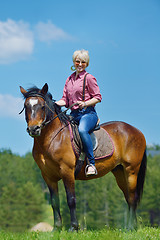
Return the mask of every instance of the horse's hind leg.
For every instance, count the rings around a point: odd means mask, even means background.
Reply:
[[[118,165],[117,167],[112,170],[112,172],[114,175],[116,179],[116,181],[119,187],[122,191],[127,202],[128,204],[128,189],[126,176],[124,172],[124,169],[122,165]]]
[[[136,214],[137,204],[138,204],[136,195],[137,181],[137,177],[138,173],[136,171],[132,170],[128,173],[127,174],[128,186],[128,190],[129,194],[128,199],[129,212],[128,217],[128,227],[129,229],[133,229],[137,228],[137,219]]]
[[[122,191],[123,193],[129,208],[129,212],[127,219],[127,226],[124,226],[130,229],[135,228],[137,223],[136,216],[135,198],[136,184],[137,177],[135,175],[135,179],[132,179],[132,176],[129,177],[127,173],[126,173],[124,168],[122,165],[118,165],[115,169],[112,170],[112,172],[114,175],[116,179],[116,181],[119,187]],[[134,181],[134,185],[133,183]]]
[[[145,169],[146,171],[145,164],[145,159],[143,156],[144,160],[140,161],[139,160],[139,164],[126,164],[125,169],[128,186],[128,201],[129,211],[128,226],[130,229],[135,228],[137,227],[137,223],[136,212],[137,206],[140,201],[141,196],[143,191],[143,186],[145,175]]]

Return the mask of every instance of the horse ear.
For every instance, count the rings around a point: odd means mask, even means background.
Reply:
[[[27,92],[24,88],[20,86],[20,90],[23,95],[25,95]]]
[[[41,93],[45,95],[46,95],[46,94],[48,91],[48,84],[46,82],[45,84],[41,90]]]

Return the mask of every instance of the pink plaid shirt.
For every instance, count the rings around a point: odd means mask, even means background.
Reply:
[[[84,77],[87,72],[84,70],[83,72],[79,73],[78,77],[75,80],[76,72],[75,72],[69,77],[67,79],[64,87],[62,100],[64,100],[66,104],[66,107],[68,107],[74,103],[75,103],[78,101],[82,101],[83,89],[83,85]],[[99,87],[98,87],[96,78],[90,74],[87,74],[86,78],[85,95],[85,101],[92,99],[90,98],[95,98],[101,101],[102,97],[100,93]],[[78,109],[79,108],[77,105],[73,107],[72,110]]]

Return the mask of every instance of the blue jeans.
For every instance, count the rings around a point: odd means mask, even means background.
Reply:
[[[88,107],[85,109],[81,109],[83,110],[77,109],[79,110],[73,110],[71,113],[71,115],[74,119],[79,125],[78,129],[82,142],[84,150],[90,163],[91,164],[95,165],[95,161],[93,152],[93,148],[92,141],[90,135],[90,134],[96,125],[98,118],[97,114],[94,108],[95,107]]]

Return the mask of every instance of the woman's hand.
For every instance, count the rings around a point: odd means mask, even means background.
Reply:
[[[66,104],[64,100],[60,100],[55,102],[58,106],[62,107],[66,105]]]
[[[81,101],[77,101],[77,105],[78,104],[80,109],[84,109],[82,108],[86,107],[86,102]]]
[[[81,101],[77,101],[77,105],[78,104],[80,109],[87,107],[96,105],[99,101],[100,102],[101,101],[95,98],[93,98],[85,102]]]

